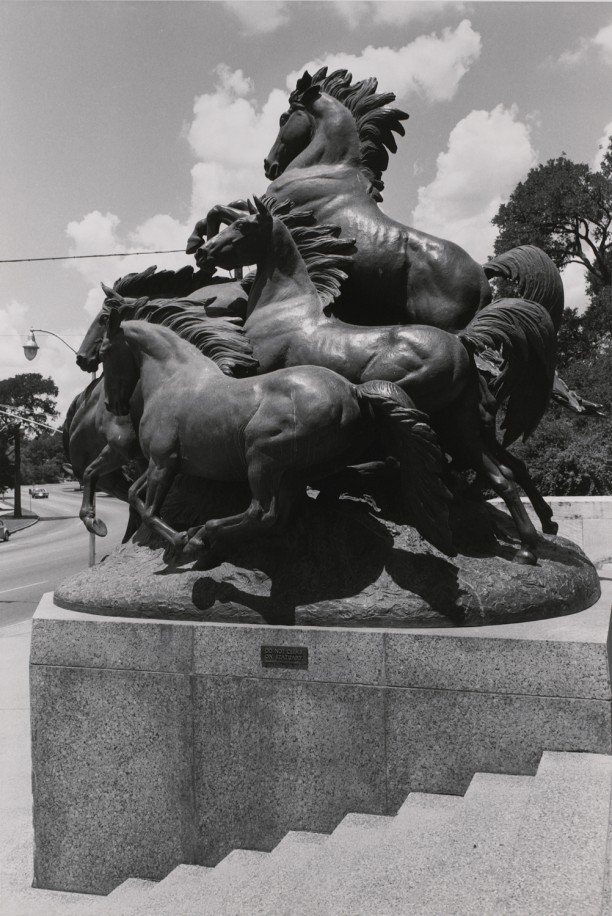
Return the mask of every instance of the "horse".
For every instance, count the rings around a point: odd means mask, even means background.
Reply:
[[[448,517],[448,492],[440,477],[444,458],[426,417],[397,386],[381,380],[357,386],[322,366],[281,369],[262,376],[239,379],[226,376],[215,362],[165,327],[140,321],[123,321],[119,305],[111,310],[101,351],[107,404],[115,417],[129,416],[135,388],[140,384],[144,409],[139,427],[140,446],[149,463],[146,472],[130,489],[129,502],[168,545],[167,560],[213,559],[221,548],[239,539],[277,532],[287,524],[309,481],[328,477],[357,460],[367,446],[380,436],[400,464],[403,501],[419,533],[445,553],[453,553]],[[230,517],[209,520],[199,528],[179,533],[160,518],[161,506],[178,472],[219,481],[248,481],[252,498],[246,511]],[[140,491],[146,485],[146,501],[141,500]]]
[[[389,161],[388,150],[396,152],[394,133],[403,134],[404,112],[386,106],[396,98],[392,93],[378,94],[375,78],[352,84],[352,75],[343,69],[328,75],[325,67],[312,76],[306,71],[289,97],[290,107],[280,118],[279,133],[264,163],[266,177],[272,182],[264,193],[278,200],[291,199],[298,206],[311,209],[318,223],[337,225],[345,236],[355,239],[358,255],[333,311],[338,317],[357,324],[424,324],[455,332],[465,327],[476,313],[491,301],[492,291],[482,267],[459,245],[403,225],[385,214],[378,205],[383,187],[381,176]],[[195,254],[198,265],[206,263],[198,254],[205,233],[212,233],[217,222],[228,222],[243,215],[244,203],[235,202],[227,207],[213,208],[207,218],[197,223],[187,245],[187,253]]]
[[[337,371],[355,384],[376,378],[395,382],[419,408],[429,414],[445,449],[463,467],[475,469],[505,502],[519,532],[521,547],[516,556],[518,562],[535,563],[536,532],[518,496],[513,469],[532,498],[545,530],[556,533],[551,510],[531,483],[526,467],[497,443],[494,424],[498,398],[507,401],[505,445],[521,435],[526,436],[536,427],[547,405],[553,381],[556,334],[555,321],[563,286],[553,282],[556,270],[550,261],[551,282],[544,285],[538,272],[534,289],[545,304],[520,299],[500,300],[477,315],[464,331],[454,334],[428,325],[367,327],[347,324],[328,312],[350,265],[351,242],[338,237],[338,227],[312,226],[312,215],[271,199],[255,200],[251,215],[242,217],[209,240],[200,251],[208,263],[227,268],[243,264],[258,265],[250,295],[244,328],[262,373],[293,365],[321,365]],[[492,350],[508,350],[492,386],[493,396],[476,371],[475,358]],[[501,261],[493,266],[494,270],[511,269]]]
[[[131,482],[123,468],[132,461],[138,462],[141,455],[136,430],[142,408],[137,392],[134,398],[134,404],[130,417],[118,418],[111,415],[105,407],[103,378],[93,379],[84,391],[78,394],[69,407],[62,429],[64,452],[77,478],[83,484],[83,494],[79,515],[88,531],[102,537],[106,536],[107,530],[104,521],[96,516],[96,488],[101,489],[126,502]],[[129,539],[138,527],[134,513],[130,511],[129,521],[123,539],[124,544]]]
[[[98,379],[77,396],[68,410],[63,432],[65,452],[77,476],[83,483],[83,497],[79,515],[88,530],[100,536],[106,535],[106,525],[96,515],[95,496],[96,486],[126,501],[131,481],[127,483],[123,468],[131,462],[144,468],[137,432],[142,414],[142,399],[139,386],[134,390],[130,412],[118,418],[107,409],[103,379]],[[211,357],[225,374],[253,374],[258,366],[249,343],[235,319],[213,318],[207,317],[201,306],[183,305],[184,300],[124,300],[119,293],[113,293],[117,298],[106,302],[92,327],[97,333],[87,332],[90,338],[99,337],[100,327],[104,332],[111,308],[121,307],[123,317],[133,317],[163,324]],[[88,353],[83,342],[80,349],[99,364],[101,339],[94,342],[95,352]],[[124,541],[128,539],[137,527],[131,514]]]
[[[133,303],[140,302],[146,297],[157,306],[161,307],[167,304],[178,303],[186,307],[199,308],[201,317],[222,317],[238,321],[244,318],[251,280],[247,277],[239,280],[214,276],[209,269],[195,272],[190,265],[176,271],[166,270],[158,271],[155,264],[139,273],[131,273],[115,281],[112,288],[101,283],[106,298],[118,295],[123,296],[123,303],[127,304],[129,296]],[[76,358],[77,364],[84,372],[95,372],[99,366],[99,348],[105,332],[106,313],[103,307],[95,317],[78,349]]]

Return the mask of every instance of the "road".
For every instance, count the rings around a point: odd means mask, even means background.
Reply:
[[[43,593],[53,590],[64,579],[89,565],[89,535],[78,516],[82,494],[76,490],[74,483],[47,485],[50,498],[31,500],[31,509],[41,517],[36,524],[26,529],[13,533],[9,542],[0,542],[0,628],[31,618]],[[105,494],[97,494],[97,514],[107,523],[108,537],[96,539],[96,563],[121,542],[128,518],[127,505]],[[23,509],[30,509],[29,489],[25,486],[22,490]]]

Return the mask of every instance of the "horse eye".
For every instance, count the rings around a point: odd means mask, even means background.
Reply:
[[[281,116],[279,120],[279,124],[282,128],[287,122],[290,116],[288,112],[284,112]]]

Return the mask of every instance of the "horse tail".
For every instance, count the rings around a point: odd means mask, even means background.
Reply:
[[[550,400],[555,376],[557,330],[552,316],[543,304],[522,299],[501,299],[495,301],[478,313],[468,326],[457,335],[472,357],[479,371],[487,376],[487,384],[497,404],[506,404],[506,411],[502,425],[505,446],[522,436],[524,440],[534,431],[542,417]]]
[[[449,502],[452,497],[442,480],[442,476],[445,460],[436,435],[429,424],[429,416],[416,409],[412,401],[405,392],[392,382],[382,381],[371,381],[355,387],[359,398],[367,402],[373,413],[385,446],[391,454],[399,460],[403,503],[409,515],[410,521],[423,537],[445,554],[454,556],[456,552],[453,546],[449,520]]]
[[[533,245],[524,245],[512,249],[500,255],[483,265],[483,269],[488,279],[498,277],[517,283],[517,290],[521,298],[537,303],[543,306],[549,314],[557,333],[560,327],[564,305],[564,291],[560,273],[555,264],[543,250]]]

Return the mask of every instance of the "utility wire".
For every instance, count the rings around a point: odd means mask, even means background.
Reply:
[[[174,250],[162,250],[118,253],[65,256],[43,257],[12,259],[0,259],[0,263],[20,263],[40,261],[52,261],[74,259],[101,258],[110,257],[122,257],[146,255],[173,253],[185,253],[183,248]]]

